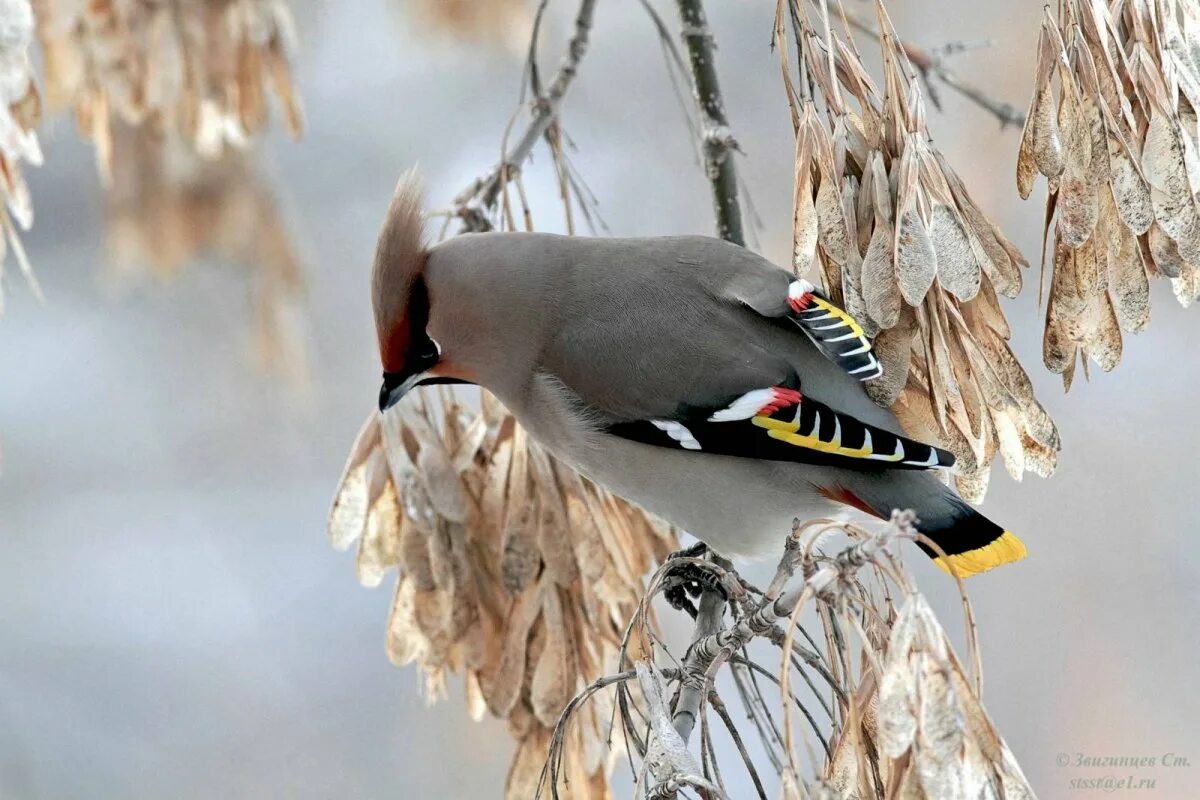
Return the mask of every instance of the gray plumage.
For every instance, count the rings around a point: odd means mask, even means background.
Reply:
[[[860,326],[810,285],[745,249],[708,237],[593,239],[536,234],[495,233],[458,236],[427,251],[421,243],[420,187],[412,174],[401,180],[381,231],[371,285],[384,376],[378,403],[384,411],[420,383],[449,380],[476,383],[495,393],[536,440],[591,479],[683,528],[728,556],[752,556],[777,551],[794,518],[828,514],[848,505],[886,519],[894,508],[915,510],[923,532],[948,555],[938,561],[969,575],[1025,556],[1022,542],[966,505],[925,468],[951,466],[952,454],[904,437],[893,414],[870,401],[861,382],[879,375],[879,365]]]
[[[539,234],[490,233],[456,237],[432,249],[425,268],[431,310],[429,333],[444,348],[444,358],[494,393],[541,443],[590,478],[684,528],[728,556],[753,556],[777,550],[793,518],[830,514],[838,505],[817,492],[817,487],[842,487],[878,508],[913,507],[924,518],[960,513],[963,504],[929,472],[866,471],[821,465],[742,458],[648,445],[604,432],[613,423],[671,418],[682,404],[717,406],[749,391],[783,384],[790,374],[799,374],[803,395],[885,430],[901,433],[893,414],[870,401],[859,382],[825,357],[796,326],[778,323],[786,309],[790,274],[749,251],[716,239],[692,236],[633,239],[590,239]]]

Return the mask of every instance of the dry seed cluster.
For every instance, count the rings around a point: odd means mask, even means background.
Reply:
[[[530,4],[522,0],[405,0],[404,13],[417,21],[416,27],[423,33],[430,30],[447,34],[459,40],[503,44],[518,52],[528,46],[528,38],[533,16]]]
[[[892,797],[935,800],[946,798],[1000,798],[1032,800],[1034,793],[982,703],[978,650],[973,627],[968,627],[966,669],[955,653],[949,637],[903,564],[890,554],[895,540],[915,538],[912,512],[897,512],[889,523],[868,530],[829,519],[797,526],[768,590],[758,590],[712,562],[701,562],[717,583],[730,587],[731,614],[722,614],[714,631],[699,615],[686,653],[672,653],[667,643],[646,626],[648,598],[631,623],[626,645],[640,643],[637,654],[624,649],[618,672],[597,680],[568,707],[556,736],[542,798],[555,796],[548,788],[561,755],[556,744],[587,705],[614,692],[618,695],[617,718],[630,745],[638,797],[685,796],[684,786],[716,796],[733,796],[727,785],[732,775],[748,772],[755,785],[766,785],[762,774],[779,775],[784,800]],[[691,675],[720,675],[697,706],[695,723],[680,725],[679,711]],[[829,557],[814,548],[834,534],[850,536],[854,543]],[[676,562],[668,562],[649,579],[647,598],[661,593]],[[715,748],[711,732],[725,728],[738,747]],[[965,617],[971,619],[969,604],[963,596]]]
[[[33,17],[28,0],[0,0],[0,123],[0,310],[4,310],[4,291],[3,268],[10,245],[22,271],[32,282],[32,275],[17,233],[17,227],[27,230],[33,222],[33,209],[29,190],[21,171],[21,162],[40,165],[42,156],[35,130],[40,118],[40,98],[32,74],[28,51],[33,35]]]
[[[164,137],[145,127],[134,128],[117,121],[114,129],[112,176],[105,196],[109,277],[123,285],[147,278],[171,278],[200,258],[215,257],[220,263],[240,266],[248,272],[256,360],[266,371],[282,375],[303,386],[308,378],[309,359],[304,309],[305,285],[303,265],[276,194],[248,151],[228,147],[214,158],[200,157],[178,137]]]
[[[107,185],[108,239],[113,276],[128,278],[147,271],[158,277],[174,275],[190,260],[211,254],[250,269],[258,355],[262,364],[302,382],[307,377],[308,357],[300,309],[305,280],[277,201],[245,150],[268,123],[268,86],[277,95],[287,129],[294,137],[301,133],[302,112],[291,83],[292,20],[284,0],[222,0],[167,3],[137,0],[33,0],[37,33],[42,48],[47,102],[51,110],[71,110],[81,133],[94,143],[98,168]]]
[[[875,708],[877,745],[886,757],[901,798],[1002,797],[1012,800],[1032,800],[1034,795],[1015,759],[985,711],[977,693],[953,651],[948,638],[922,594],[908,596],[892,624]],[[849,774],[853,761],[847,758],[845,766]]]
[[[983,498],[993,457],[1000,454],[1009,473],[1018,479],[1027,470],[1046,477],[1055,469],[1060,445],[1057,428],[1033,393],[1031,382],[1007,343],[1011,332],[996,295],[1015,296],[1022,286],[1023,257],[969,195],[963,183],[933,143],[926,127],[922,90],[895,39],[882,4],[878,6],[885,79],[882,92],[865,69],[852,37],[831,33],[827,8],[822,32],[803,14],[793,19],[803,72],[798,89],[788,68],[783,2],[777,15],[776,35],[796,132],[794,242],[794,270],[818,273],[835,299],[862,323],[883,365],[884,375],[866,386],[877,403],[893,406],[909,434],[942,444],[958,457],[955,480],[961,495],[975,501]]]
[[[1197,156],[1200,97],[1200,12],[1195,3],[1160,0],[1110,3],[1099,0],[1061,0],[1056,17],[1047,11],[1041,30],[1035,86],[1018,156],[1017,183],[1022,197],[1028,197],[1040,172],[1049,182],[1045,235],[1052,243],[1052,269],[1043,350],[1044,363],[1070,387],[1078,363],[1091,359],[1107,372],[1118,364],[1122,353],[1122,332],[1140,332],[1150,320],[1149,275],[1169,277],[1179,301],[1186,306],[1200,297],[1200,161]]]
[[[303,113],[292,87],[289,62],[294,38],[290,13],[282,0],[226,0],[166,3],[132,0],[35,0],[38,34],[43,50],[47,99],[49,107],[73,110],[80,132],[95,142],[98,166],[104,176],[111,175],[115,119],[136,127],[147,123],[165,135],[178,136],[203,157],[217,157],[226,144],[242,145],[265,128],[268,119],[267,86],[274,90],[282,108],[285,125],[293,137],[300,134]]]
[[[396,664],[417,663],[425,673],[430,695],[441,696],[449,673],[464,673],[469,707],[476,718],[488,711],[506,720],[519,745],[508,779],[507,798],[533,797],[556,721],[574,694],[615,660],[623,625],[638,605],[643,577],[653,563],[677,546],[674,534],[559,463],[529,439],[497,401],[483,393],[481,413],[468,412],[454,393],[426,394],[422,409],[403,404],[383,415],[372,413],[359,435],[338,489],[328,527],[333,545],[343,549],[358,541],[357,572],[364,585],[378,585],[393,567],[399,574],[388,628],[387,651]],[[566,742],[565,762],[573,797],[607,797],[609,710],[592,705]]]

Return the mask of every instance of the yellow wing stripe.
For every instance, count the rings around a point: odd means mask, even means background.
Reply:
[[[868,459],[873,455],[873,449],[868,447],[858,448],[842,447],[839,441],[827,442],[820,439],[816,436],[799,434],[799,419],[791,422],[776,420],[766,416],[756,416],[752,418],[753,424],[766,429],[769,436],[789,444],[822,452],[840,455],[846,457]]]
[[[793,421],[778,420],[765,415],[755,415],[751,420],[754,425],[768,429],[768,432],[797,433],[799,429],[800,423],[798,415]]]
[[[952,563],[961,577],[968,577],[1002,565],[1023,559],[1027,554],[1026,547],[1020,539],[1010,532],[1004,531],[1002,535],[983,547],[957,554],[936,558],[934,563],[949,574],[950,569],[946,562]]]
[[[852,458],[859,458],[866,459],[870,457],[872,450],[865,448],[851,448],[843,447],[837,444],[824,442],[814,437],[797,434],[790,434],[769,430],[767,435],[791,444],[816,450]]]
[[[902,438],[896,439],[893,453],[880,453],[875,450],[869,426],[865,432],[862,444],[858,447],[849,447],[841,445],[840,422],[835,413],[834,433],[830,441],[820,438],[820,418],[814,418],[811,432],[807,434],[800,433],[801,420],[798,406],[796,416],[790,420],[780,420],[767,415],[756,415],[751,418],[752,425],[766,429],[770,437],[791,445],[850,458],[941,468],[950,465],[942,464],[935,448],[931,448],[927,445],[920,445],[930,449],[930,457],[935,463],[930,464],[910,460]]]
[[[865,338],[864,332],[860,325],[845,311],[819,297],[814,295],[811,301],[812,303],[843,322],[856,336]]]

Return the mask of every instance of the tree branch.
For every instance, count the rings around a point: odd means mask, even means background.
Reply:
[[[745,242],[733,153],[736,143],[729,125],[715,65],[715,44],[703,7],[702,0],[677,0],[683,30],[682,35],[689,54],[694,94],[699,105],[702,125],[701,136],[707,176],[712,186],[718,236],[743,247]]]
[[[495,207],[500,194],[507,182],[519,175],[522,166],[529,157],[533,149],[557,118],[561,101],[576,76],[580,64],[587,49],[597,0],[582,0],[575,18],[574,33],[568,44],[567,52],[547,91],[534,100],[533,114],[514,147],[504,153],[501,160],[488,175],[477,180],[454,199],[453,213],[463,219],[465,231],[486,231],[493,227],[488,215]]]
[[[798,605],[809,597],[825,594],[835,583],[848,580],[856,571],[876,557],[894,535],[909,535],[909,517],[897,517],[887,535],[870,538],[842,551],[831,563],[807,576],[802,584],[784,592],[787,578],[793,575],[801,554],[800,537],[804,530],[797,521],[788,539],[776,575],[761,603],[753,613],[741,616],[729,629],[720,623],[725,604],[724,596],[714,588],[706,588],[701,596],[693,637],[679,675],[680,687],[672,718],[673,727],[685,745],[699,716],[701,700],[709,693],[714,672],[755,637],[773,638],[779,621],[790,616]]]
[[[1020,127],[1025,124],[1025,114],[1012,104],[992,98],[987,92],[962,78],[945,66],[943,55],[930,52],[906,41],[896,42],[902,49],[927,86],[931,86],[930,75],[935,76],[941,81],[997,118],[1003,128],[1009,125]],[[877,40],[881,38],[878,30],[872,21],[854,12],[844,9],[845,20],[849,26]],[[945,52],[956,52],[966,47],[947,48]],[[936,95],[931,95],[931,100],[936,105]]]
[[[672,717],[673,727],[686,744],[700,714],[700,704],[710,689],[707,671],[710,662],[689,650],[683,665],[679,695]],[[721,629],[725,603],[724,597],[715,589],[705,589],[700,596],[693,637],[693,643],[715,636]]]
[[[555,728],[542,785],[556,799],[563,773],[567,726],[586,701],[607,685],[618,687],[615,715],[628,735],[635,797],[670,800],[697,795],[708,800],[728,800],[713,741],[712,713],[722,722],[760,798],[767,797],[761,774],[775,774],[783,783],[788,797],[883,796],[888,786],[913,785],[921,797],[944,795],[924,789],[917,764],[936,764],[937,787],[965,784],[985,773],[1032,796],[1022,772],[980,704],[980,691],[954,653],[946,633],[890,546],[895,540],[914,541],[937,548],[916,530],[912,511],[896,511],[883,529],[872,531],[827,519],[794,525],[770,586],[765,592],[746,582],[720,557],[689,552],[667,559],[651,577],[645,595],[621,640],[619,674],[596,681],[569,703]],[[837,711],[826,706],[827,724],[815,718],[792,688],[792,675],[808,671],[801,663],[829,664]],[[656,632],[651,604],[658,596],[694,617],[696,625],[687,653],[678,660]],[[752,729],[740,729],[712,681],[728,665]],[[779,644],[778,673],[753,661],[746,644],[761,636]],[[831,556],[818,549],[830,531],[849,535],[853,543]],[[777,691],[782,717],[771,714],[755,677],[764,676]],[[975,758],[945,759],[945,740],[974,744]],[[801,613],[814,612],[825,642],[819,645],[800,623]],[[793,705],[805,716],[812,731],[795,726]],[[753,755],[746,732],[757,732],[761,752]],[[799,632],[813,646],[812,654],[791,640]],[[699,610],[677,595],[681,585],[689,598],[700,597]],[[770,759],[767,773],[760,773],[756,760]],[[965,595],[961,596],[968,624],[973,620]],[[688,739],[698,729],[699,746],[689,747]],[[978,669],[978,656],[972,645],[969,661]],[[728,603],[732,615],[727,621],[721,609]],[[893,600],[896,591],[904,600],[898,608]]]

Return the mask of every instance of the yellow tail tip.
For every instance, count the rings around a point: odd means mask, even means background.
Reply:
[[[1004,531],[1000,537],[980,548],[935,559],[935,564],[945,572],[950,573],[949,563],[953,565],[959,576],[965,578],[1005,564],[1023,559],[1028,553],[1022,541],[1009,531]]]

